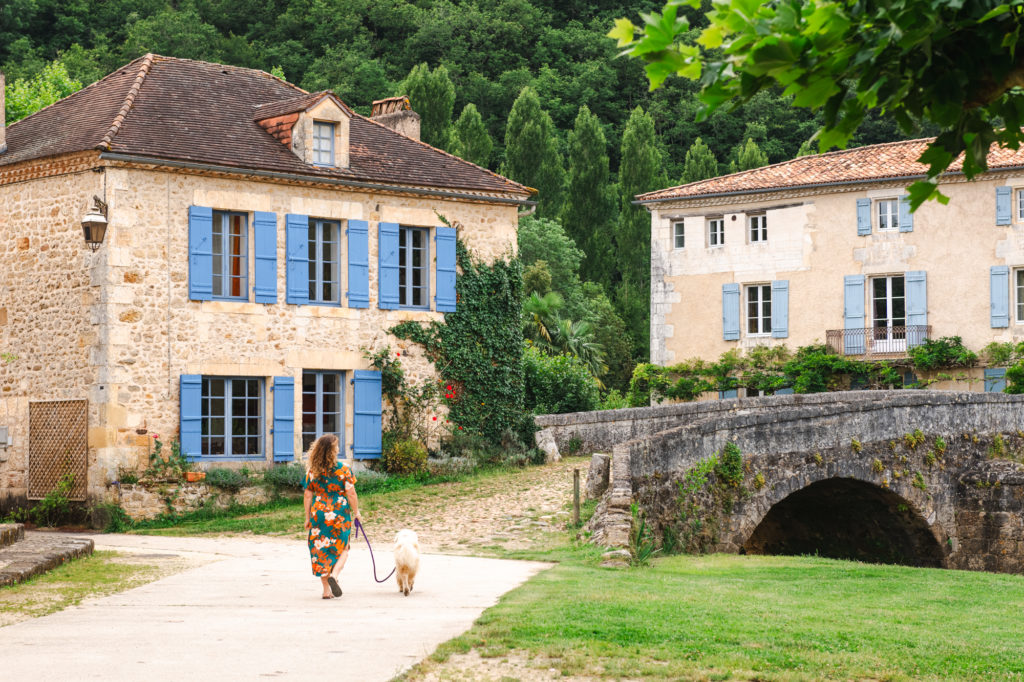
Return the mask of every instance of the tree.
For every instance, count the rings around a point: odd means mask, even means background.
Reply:
[[[700,120],[728,104],[747,102],[758,93],[781,86],[796,106],[822,111],[823,123],[818,139],[820,151],[846,146],[870,110],[880,110],[895,120],[905,135],[932,122],[942,130],[918,160],[928,166],[927,180],[914,183],[909,190],[913,209],[929,198],[949,201],[937,191],[937,178],[965,151],[962,169],[969,180],[987,169],[987,155],[993,144],[1017,150],[1024,137],[1024,50],[1016,49],[1024,23],[1024,0],[953,2],[946,0],[782,0],[770,3],[730,0],[715,2],[706,17],[708,23],[693,43],[689,19],[678,14],[682,5],[700,10],[701,0],[670,0],[662,12],[643,15],[643,27],[636,27],[627,19],[618,19],[610,35],[628,55],[644,60],[652,89],[661,86],[669,75],[675,74],[700,81]]]
[[[452,152],[459,157],[483,167],[487,167],[493,150],[493,142],[474,103],[468,103],[464,108],[453,129]]]
[[[563,216],[563,225],[567,233],[582,249],[585,255],[581,275],[585,279],[610,283],[619,279],[612,274],[615,264],[612,252],[611,227],[613,223],[614,207],[609,179],[609,163],[606,140],[597,117],[584,105],[579,110],[574,129],[569,133],[569,172],[568,195]]]
[[[505,139],[505,161],[501,169],[502,174],[520,183],[538,190],[538,216],[549,218],[559,215],[563,198],[565,175],[551,118],[541,107],[539,98],[535,90],[528,86],[523,89],[513,105],[508,117]]]
[[[718,164],[714,154],[699,136],[688,150],[686,154],[682,180],[682,184],[687,184],[719,175]]]
[[[55,60],[43,68],[42,72],[31,79],[17,79],[5,87],[5,108],[7,123],[13,123],[73,93],[82,88],[82,83],[70,77],[64,64],[59,60]]]
[[[744,145],[736,150],[734,158],[730,163],[730,173],[748,170],[768,165],[768,158],[766,154],[760,150],[757,144],[753,139],[748,137]]]
[[[425,62],[413,68],[401,86],[402,94],[408,95],[412,109],[421,116],[421,139],[428,144],[443,149],[448,149],[451,123],[455,100],[455,90],[447,69],[442,65],[431,71]]]
[[[662,155],[657,143],[653,119],[640,107],[633,110],[623,135],[619,173],[619,218],[616,224],[614,253],[621,280],[614,289],[616,307],[637,344],[635,355],[648,358],[650,293],[650,249],[651,217],[647,209],[632,204],[636,195],[668,186]]]

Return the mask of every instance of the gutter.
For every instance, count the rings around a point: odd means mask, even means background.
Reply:
[[[522,206],[536,206],[537,202],[528,200],[502,197],[490,197],[467,193],[442,190],[436,190],[358,181],[332,177],[302,175],[295,173],[240,168],[193,162],[171,160],[142,156],[109,152],[101,152],[100,159],[105,160],[155,165],[168,167],[262,177],[305,182],[315,182],[378,191],[399,192],[453,199],[467,199],[489,203],[510,204]]]
[[[631,200],[631,205],[644,205],[660,203],[671,201],[682,201],[715,197],[722,197],[796,190],[853,185],[870,184],[882,182],[893,182],[903,180],[916,180],[928,178],[927,174],[918,174],[909,176],[886,177],[869,179],[845,181],[838,181],[790,186],[753,189],[669,197],[646,200]],[[1024,170],[1024,165],[1020,165],[985,171],[989,173]],[[963,175],[963,171],[951,171],[940,174],[939,178],[956,175]]]

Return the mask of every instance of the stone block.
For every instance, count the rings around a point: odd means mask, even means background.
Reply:
[[[609,482],[611,458],[608,454],[598,453],[592,455],[585,486],[585,499],[599,499],[608,488]]]

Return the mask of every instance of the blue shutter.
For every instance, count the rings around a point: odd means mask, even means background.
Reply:
[[[910,210],[910,206],[909,195],[902,195],[899,200],[899,232],[913,232],[913,214]]]
[[[348,287],[347,295],[349,308],[369,308],[369,249],[368,222],[364,220],[355,220],[349,219],[347,223]]]
[[[353,455],[357,459],[379,458],[382,453],[382,413],[381,372],[372,370],[355,370],[353,374],[354,396]]]
[[[1012,187],[1001,186],[996,188],[996,225],[1010,225],[1012,222]]]
[[[794,389],[791,387],[779,389],[775,391],[774,395],[789,395],[794,394]]]
[[[865,277],[861,275],[844,276],[844,331],[844,353],[848,355],[857,355],[865,353],[865,333],[864,329],[865,305]]]
[[[771,322],[772,332],[771,334],[773,338],[788,338],[788,317],[789,297],[788,280],[776,280],[771,283],[772,300],[771,301]]]
[[[990,271],[990,323],[992,328],[1005,328],[1009,326],[1009,266],[991,266]]]
[[[179,402],[180,422],[179,435],[182,454],[192,461],[200,458],[202,453],[201,442],[202,414],[202,375],[180,375]]]
[[[308,304],[309,300],[308,243],[309,237],[309,219],[308,215],[286,214],[286,302],[292,304]]]
[[[456,230],[450,227],[440,226],[435,228],[436,280],[436,292],[435,296],[436,310],[440,312],[456,312]]]
[[[722,304],[723,336],[724,340],[738,340],[740,337],[740,288],[738,284],[732,283],[722,285]]]
[[[729,399],[738,397],[738,389],[731,389],[729,390],[719,391],[719,399]]]
[[[275,462],[286,462],[294,460],[294,400],[295,382],[294,377],[274,376],[273,390],[274,394],[273,407],[273,458]]]
[[[194,300],[211,300],[213,292],[213,257],[212,232],[213,212],[211,207],[189,206],[189,299]]]
[[[1006,368],[990,368],[984,370],[984,392],[1004,392],[1006,387],[1006,380],[1005,378]]]
[[[254,299],[256,303],[277,303],[277,222],[275,213],[256,211],[254,215],[254,237],[255,271]]]
[[[857,234],[862,236],[871,234],[871,200],[866,198],[857,199]]]
[[[906,323],[908,327],[919,327],[915,329],[909,329],[907,335],[907,347],[912,348],[922,344],[927,335],[923,327],[927,325],[927,306],[926,271],[912,271],[905,274],[906,314]]]
[[[399,302],[399,225],[395,223],[388,223],[380,222],[379,227],[379,241],[378,246],[379,268],[379,299],[378,304],[380,309],[398,309]]]

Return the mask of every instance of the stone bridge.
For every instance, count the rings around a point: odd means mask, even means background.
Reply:
[[[601,500],[588,526],[595,542],[612,547],[627,547],[632,521],[630,505],[636,503],[661,543],[692,551],[773,554],[809,554],[887,563],[1018,573],[1024,571],[1024,464],[1024,396],[910,390],[847,392],[727,400],[612,411],[538,417],[538,444],[564,452],[611,452],[611,462],[601,483],[600,457],[593,458],[589,484],[597,488]],[[730,476],[727,466],[730,452],[736,467]]]

